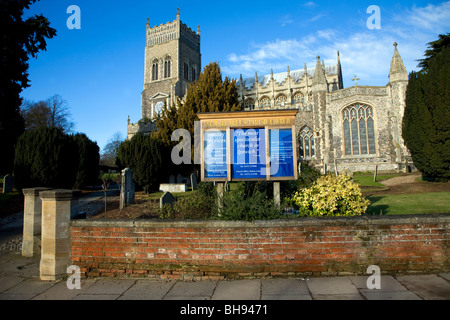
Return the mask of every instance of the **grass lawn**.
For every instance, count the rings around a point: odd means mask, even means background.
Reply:
[[[380,211],[384,215],[415,214],[444,213],[450,213],[450,192],[434,192],[432,193],[402,194],[391,195],[371,196],[367,198],[372,202],[366,213],[368,215],[380,215]]]
[[[371,175],[354,175],[353,177],[353,181],[358,184],[362,187],[373,187],[378,188],[376,187],[384,188],[385,186],[379,182],[381,181],[396,177],[401,176],[401,174],[380,175],[377,176],[377,181],[374,181],[374,176],[373,174]]]

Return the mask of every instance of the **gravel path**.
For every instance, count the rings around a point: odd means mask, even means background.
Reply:
[[[411,183],[417,182],[417,178],[421,177],[421,175],[419,174],[410,174],[412,175],[408,175],[392,178],[391,178],[381,182],[383,184],[389,187],[394,186]]]

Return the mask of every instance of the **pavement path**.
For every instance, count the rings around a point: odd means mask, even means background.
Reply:
[[[43,282],[39,280],[39,258],[23,258],[19,252],[0,252],[0,300],[153,300],[157,301],[168,300],[188,301],[195,300],[223,301],[227,300],[245,301],[306,300],[450,300],[450,273],[446,273],[426,275],[417,275],[381,276],[381,290],[368,289],[367,284],[368,276],[354,276],[315,278],[264,279],[221,281],[209,281],[189,282],[123,278],[125,279],[81,279],[81,289],[70,290],[67,286],[67,281]]]

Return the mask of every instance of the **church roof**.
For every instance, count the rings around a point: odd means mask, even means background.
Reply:
[[[304,69],[299,70],[290,71],[290,76],[295,82],[299,82],[303,77],[305,73]],[[288,72],[283,72],[279,73],[274,73],[273,76],[275,83],[282,84],[286,80],[288,76]],[[258,81],[264,88],[270,82],[271,78],[271,74],[262,76],[258,76]],[[243,79],[243,83],[246,88],[249,89],[254,85],[255,81],[255,77],[247,78]],[[330,66],[325,66],[325,72],[329,75],[333,75],[337,74],[337,66],[332,65]],[[314,77],[315,69],[308,69],[307,71],[308,75],[312,78]],[[240,80],[238,80],[236,85],[240,85]]]

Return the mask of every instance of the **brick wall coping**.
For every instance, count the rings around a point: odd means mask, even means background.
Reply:
[[[287,219],[249,222],[243,221],[202,220],[201,221],[187,220],[92,220],[77,220],[71,221],[71,226],[76,227],[126,227],[130,228],[135,227],[169,227],[210,228],[259,228],[282,227],[322,226],[369,225],[417,224],[440,223],[450,224],[450,214],[424,214],[422,215],[405,215],[383,216],[373,216],[314,218],[310,217],[306,218]]]

